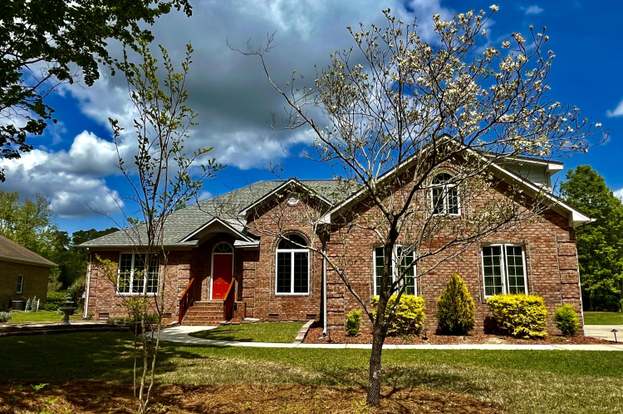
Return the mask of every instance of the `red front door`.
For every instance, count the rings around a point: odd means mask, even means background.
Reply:
[[[213,274],[212,299],[224,299],[226,293],[231,283],[233,274],[233,254],[213,254]]]

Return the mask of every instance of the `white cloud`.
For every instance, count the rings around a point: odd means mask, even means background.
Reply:
[[[618,117],[623,116],[623,100],[621,100],[617,106],[612,110],[608,110],[605,114],[609,117]]]
[[[49,200],[52,212],[62,217],[83,216],[98,214],[113,214],[119,212],[119,208],[123,206],[123,202],[117,192],[109,188],[102,176],[108,175],[113,171],[107,163],[104,156],[108,143],[85,131],[76,136],[69,151],[50,152],[40,149],[35,149],[22,155],[19,159],[0,159],[0,167],[5,170],[7,179],[0,187],[1,191],[18,191],[22,197],[30,198],[41,194]]]
[[[614,195],[620,199],[622,202],[623,200],[623,188],[622,188],[615,191],[614,190]]]
[[[538,5],[534,4],[536,5],[531,5],[527,7],[523,8],[525,14],[528,15],[537,15],[541,14],[544,10],[543,8]]]
[[[254,45],[261,45],[269,33],[275,33],[275,46],[267,58],[275,80],[280,83],[288,81],[293,70],[304,77],[304,84],[309,85],[315,78],[317,68],[327,64],[331,51],[352,46],[346,26],[360,23],[381,23],[383,19],[381,10],[388,7],[407,22],[415,16],[422,36],[430,38],[432,34],[432,14],[439,13],[447,17],[451,13],[440,6],[439,0],[413,0],[407,4],[413,15],[408,15],[401,0],[371,0],[334,2],[313,0],[280,0],[269,2],[262,0],[241,0],[227,1],[207,0],[193,4],[193,16],[188,18],[178,13],[162,17],[155,26],[155,38],[168,48],[174,61],[179,61],[183,56],[185,42],[191,42],[195,51],[188,86],[190,106],[198,113],[198,126],[187,143],[188,150],[206,146],[214,147],[213,154],[220,163],[244,169],[255,167],[266,167],[289,155],[292,145],[310,142],[309,132],[286,130],[272,125],[272,116],[283,114],[284,102],[269,86],[255,58],[244,56],[230,48],[227,44],[244,48],[248,41]],[[84,113],[102,124],[108,125],[108,117],[119,118],[122,125],[129,127],[134,112],[128,98],[125,82],[122,78],[105,76],[90,88],[69,85],[64,89],[77,98]]]

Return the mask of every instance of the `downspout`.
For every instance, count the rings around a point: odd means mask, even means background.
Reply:
[[[323,336],[327,335],[328,326],[327,315],[327,272],[326,267],[327,269],[327,263],[326,256],[327,252],[326,247],[326,242],[323,247],[323,264],[322,268],[323,280]]]
[[[87,319],[88,315],[88,311],[89,297],[90,291],[91,269],[91,254],[89,251],[89,259],[87,267],[86,284],[85,300],[84,305],[83,315],[83,319]]]

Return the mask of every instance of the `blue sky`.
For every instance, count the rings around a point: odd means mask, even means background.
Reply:
[[[313,65],[325,65],[330,51],[349,45],[345,26],[361,22],[380,22],[380,9],[389,7],[406,17],[417,16],[425,31],[433,12],[449,13],[490,7],[491,2],[370,0],[333,2],[321,2],[313,0],[272,2],[269,8],[264,1],[230,1],[203,0],[194,3],[194,16],[189,19],[175,15],[164,17],[155,28],[157,39],[170,49],[174,57],[179,56],[186,42],[191,41],[196,51],[190,85],[191,105],[198,112],[200,125],[196,132],[193,145],[213,145],[216,156],[226,167],[204,185],[205,194],[217,195],[260,179],[296,177],[303,178],[330,178],[340,172],[336,168],[301,156],[310,140],[305,133],[271,128],[271,114],[282,109],[282,104],[263,80],[256,63],[229,50],[226,43],[242,44],[248,39],[261,41],[268,32],[276,32],[276,50],[269,58],[276,75],[285,79],[294,68],[313,79]],[[135,214],[124,179],[117,174],[106,119],[111,114],[120,118],[128,117],[123,81],[105,74],[93,89],[78,85],[62,88],[51,99],[59,124],[48,129],[44,136],[31,139],[36,150],[13,163],[4,162],[8,177],[0,189],[19,192],[25,197],[41,194],[51,199],[56,225],[70,232],[94,227],[99,229],[124,223],[119,207],[127,214]],[[620,172],[623,147],[623,55],[620,51],[620,22],[623,17],[623,2],[541,1],[533,2],[499,1],[500,12],[493,16],[490,38],[496,39],[516,31],[527,32],[530,23],[539,28],[546,25],[556,57],[550,79],[552,97],[564,103],[578,105],[593,122],[602,122],[610,137],[607,143],[596,143],[587,154],[577,154],[562,160],[568,168],[589,163],[602,175],[613,190],[623,190],[623,176]]]

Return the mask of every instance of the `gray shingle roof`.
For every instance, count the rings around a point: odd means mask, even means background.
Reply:
[[[208,200],[204,200],[176,211],[167,220],[164,235],[164,245],[173,246],[195,245],[195,241],[182,242],[183,239],[216,217],[221,219],[240,231],[244,231],[244,223],[238,213],[246,207],[275,189],[288,180],[270,180],[268,181],[259,181]],[[118,231],[84,243],[79,246],[84,247],[107,247],[141,245],[140,241],[146,239],[144,228],[132,228]],[[319,195],[334,203],[349,194],[344,189],[344,182],[337,180],[300,180],[300,182]]]
[[[19,263],[45,267],[53,267],[57,266],[55,263],[24,247],[17,243],[5,237],[0,235],[0,261],[5,261],[13,263]]]

